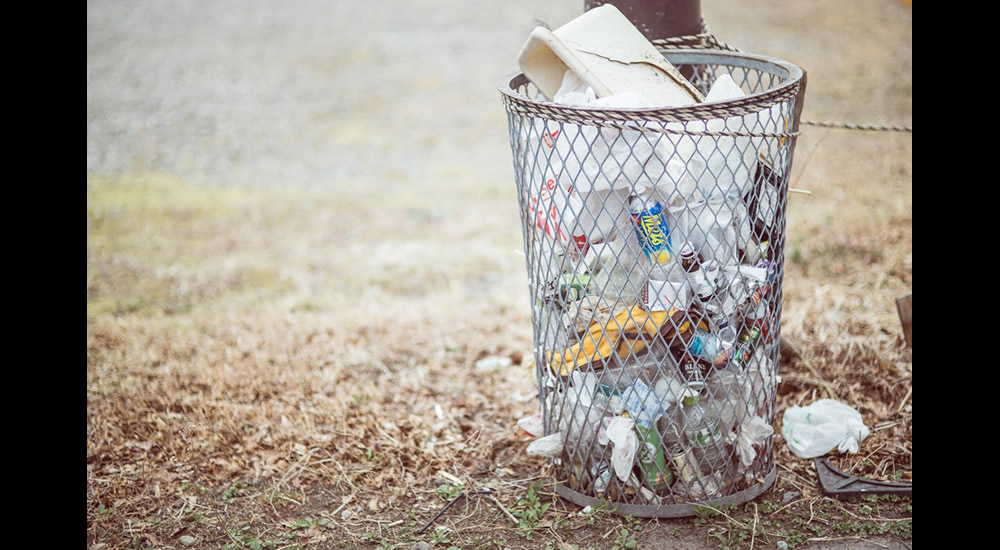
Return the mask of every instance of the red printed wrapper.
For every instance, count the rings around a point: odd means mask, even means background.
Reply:
[[[542,415],[540,412],[535,414],[518,420],[518,425],[529,435],[533,437],[538,437],[544,434],[544,429]]]

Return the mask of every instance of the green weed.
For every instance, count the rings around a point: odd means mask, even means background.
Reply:
[[[614,506],[610,504],[607,500],[602,498],[599,502],[598,506],[585,508],[582,514],[586,519],[587,525],[593,525],[597,519],[608,516],[614,510]]]
[[[641,521],[630,515],[625,515],[624,520],[626,526],[618,531],[611,550],[623,550],[636,548],[637,542],[633,535],[635,529]]]
[[[245,494],[245,490],[250,488],[250,485],[238,480],[237,480],[228,487],[224,492],[222,496],[223,502],[228,503]]]
[[[518,520],[518,533],[529,541],[533,538],[532,530],[536,528],[552,503],[541,503],[538,495],[538,491],[542,485],[541,479],[530,486],[525,496],[518,500],[511,512]]]
[[[464,486],[462,485],[441,484],[436,488],[435,493],[445,501],[450,501],[458,496],[464,490]]]
[[[273,540],[263,541],[255,536],[250,536],[248,533],[250,526],[244,526],[239,528],[228,530],[227,535],[232,541],[222,548],[225,550],[238,550],[246,548],[250,550],[256,550],[267,549],[272,550],[277,547],[277,543]]]
[[[303,529],[307,529],[314,526],[324,529],[328,528],[329,519],[325,518],[315,519],[308,517],[296,521],[290,526],[293,531]]]

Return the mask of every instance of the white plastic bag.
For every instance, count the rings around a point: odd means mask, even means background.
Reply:
[[[526,452],[530,455],[554,458],[559,457],[562,452],[564,444],[564,437],[562,433],[558,432],[537,439],[528,445]]]
[[[533,437],[538,437],[544,435],[544,427],[542,413],[540,412],[533,415],[519,419],[517,423],[524,431]]]
[[[611,189],[631,188],[637,184],[646,187],[641,181],[649,181],[644,172],[645,163],[654,155],[653,144],[638,131],[575,125],[566,123],[561,125],[561,133],[553,141],[561,172],[570,174],[576,182],[576,187],[584,196],[592,191],[606,192]],[[600,98],[571,71],[567,71],[553,101],[558,104],[612,109],[619,108],[643,108],[651,106],[650,102],[637,92],[628,92]]]
[[[863,421],[861,414],[852,407],[833,399],[822,399],[805,407],[793,406],[785,411],[782,422],[782,433],[792,453],[801,458],[815,458],[826,454],[835,448],[842,452],[856,453],[860,443],[869,435],[870,431]]]
[[[747,468],[751,466],[756,455],[754,445],[763,445],[766,441],[767,437],[773,435],[773,427],[767,423],[764,419],[759,416],[754,416],[743,421],[740,427],[739,434],[736,444],[736,448],[738,452],[741,465]]]
[[[619,479],[624,483],[630,475],[638,445],[638,441],[633,428],[635,423],[632,419],[619,416],[614,416],[605,424],[603,420],[598,436],[598,443],[606,445],[610,442],[613,446],[611,460],[612,468]]]

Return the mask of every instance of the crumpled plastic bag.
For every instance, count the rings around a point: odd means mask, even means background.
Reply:
[[[637,192],[652,184],[644,170],[646,163],[654,154],[654,142],[644,136],[641,131],[578,125],[566,123],[562,125],[561,136],[554,140],[556,156],[561,162],[561,169],[575,177],[577,188],[583,194],[591,191],[606,192],[613,188],[619,189],[636,187]],[[610,109],[623,108],[647,108],[652,104],[638,92],[628,92],[600,98],[571,71],[567,71],[560,88],[553,97],[553,101],[562,105],[581,106]]]
[[[603,423],[598,434],[598,443],[606,445],[610,442],[613,446],[611,458],[612,468],[619,479],[623,482],[629,479],[638,445],[638,441],[634,431],[634,420],[620,416],[615,416]]]
[[[763,445],[768,437],[773,434],[773,427],[759,416],[754,416],[743,421],[740,427],[738,438],[735,445],[741,465],[747,468],[751,466],[756,456],[755,445]]]
[[[857,453],[860,443],[870,434],[870,430],[864,423],[860,413],[848,405],[832,399],[821,399],[806,407],[792,406],[784,412],[782,423],[782,433],[792,453],[801,458],[815,458],[826,454],[835,448],[841,452]]]
[[[544,434],[544,426],[542,413],[540,412],[527,417],[522,418],[517,421],[518,426],[522,428],[525,432],[534,437],[538,437]]]
[[[529,207],[536,226],[565,250],[574,262],[593,245],[615,239],[618,235],[617,225],[620,218],[628,218],[626,199],[630,182],[643,175],[643,165],[653,153],[651,144],[637,131],[627,132],[535,119],[532,130],[522,129],[522,139],[528,151],[535,151],[539,162],[526,163],[524,180],[539,187],[531,192]],[[611,108],[645,106],[648,102],[635,92],[600,99],[571,71],[567,71],[562,85],[553,100],[561,104]]]
[[[748,210],[742,198],[751,189],[759,155],[765,148],[765,138],[743,136],[696,136],[687,132],[775,132],[784,118],[780,104],[761,112],[721,119],[666,124],[668,128],[682,133],[665,135],[658,143],[654,157],[647,166],[647,171],[655,161],[662,162],[667,176],[657,184],[661,194],[670,197],[668,211],[675,223],[671,230],[676,239],[691,241],[702,253],[706,260],[714,259],[724,266],[737,261],[736,242],[746,242],[751,236],[751,222]],[[736,99],[746,95],[729,74],[723,74],[717,78],[705,98],[706,103]],[[671,163],[678,163],[683,169],[678,171]]]
[[[530,455],[554,458],[559,457],[563,451],[564,443],[564,437],[561,432],[558,432],[536,439],[529,444],[526,451]]]
[[[565,436],[565,440],[571,449],[585,449],[589,447],[599,427],[603,415],[601,407],[592,405],[598,382],[597,375],[592,372],[582,373],[578,370],[572,373],[570,377],[571,384],[561,395],[561,402],[555,406],[561,410],[556,412],[559,422],[558,428]]]

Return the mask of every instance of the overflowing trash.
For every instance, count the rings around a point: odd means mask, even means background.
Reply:
[[[611,5],[602,5],[554,31],[535,29],[518,58],[526,80],[534,86],[533,106],[551,106],[552,116],[511,117],[511,133],[519,188],[532,299],[541,412],[517,423],[535,438],[527,452],[554,460],[568,471],[568,486],[584,496],[634,504],[662,505],[716,499],[754,486],[772,469],[771,448],[777,370],[784,213],[792,146],[782,136],[792,114],[790,101],[776,101],[715,117],[687,115],[674,120],[645,114],[660,109],[718,105],[741,99],[769,84],[742,67],[730,71],[690,66],[694,79],[689,81]],[[606,112],[615,116],[597,120],[594,114]]]

